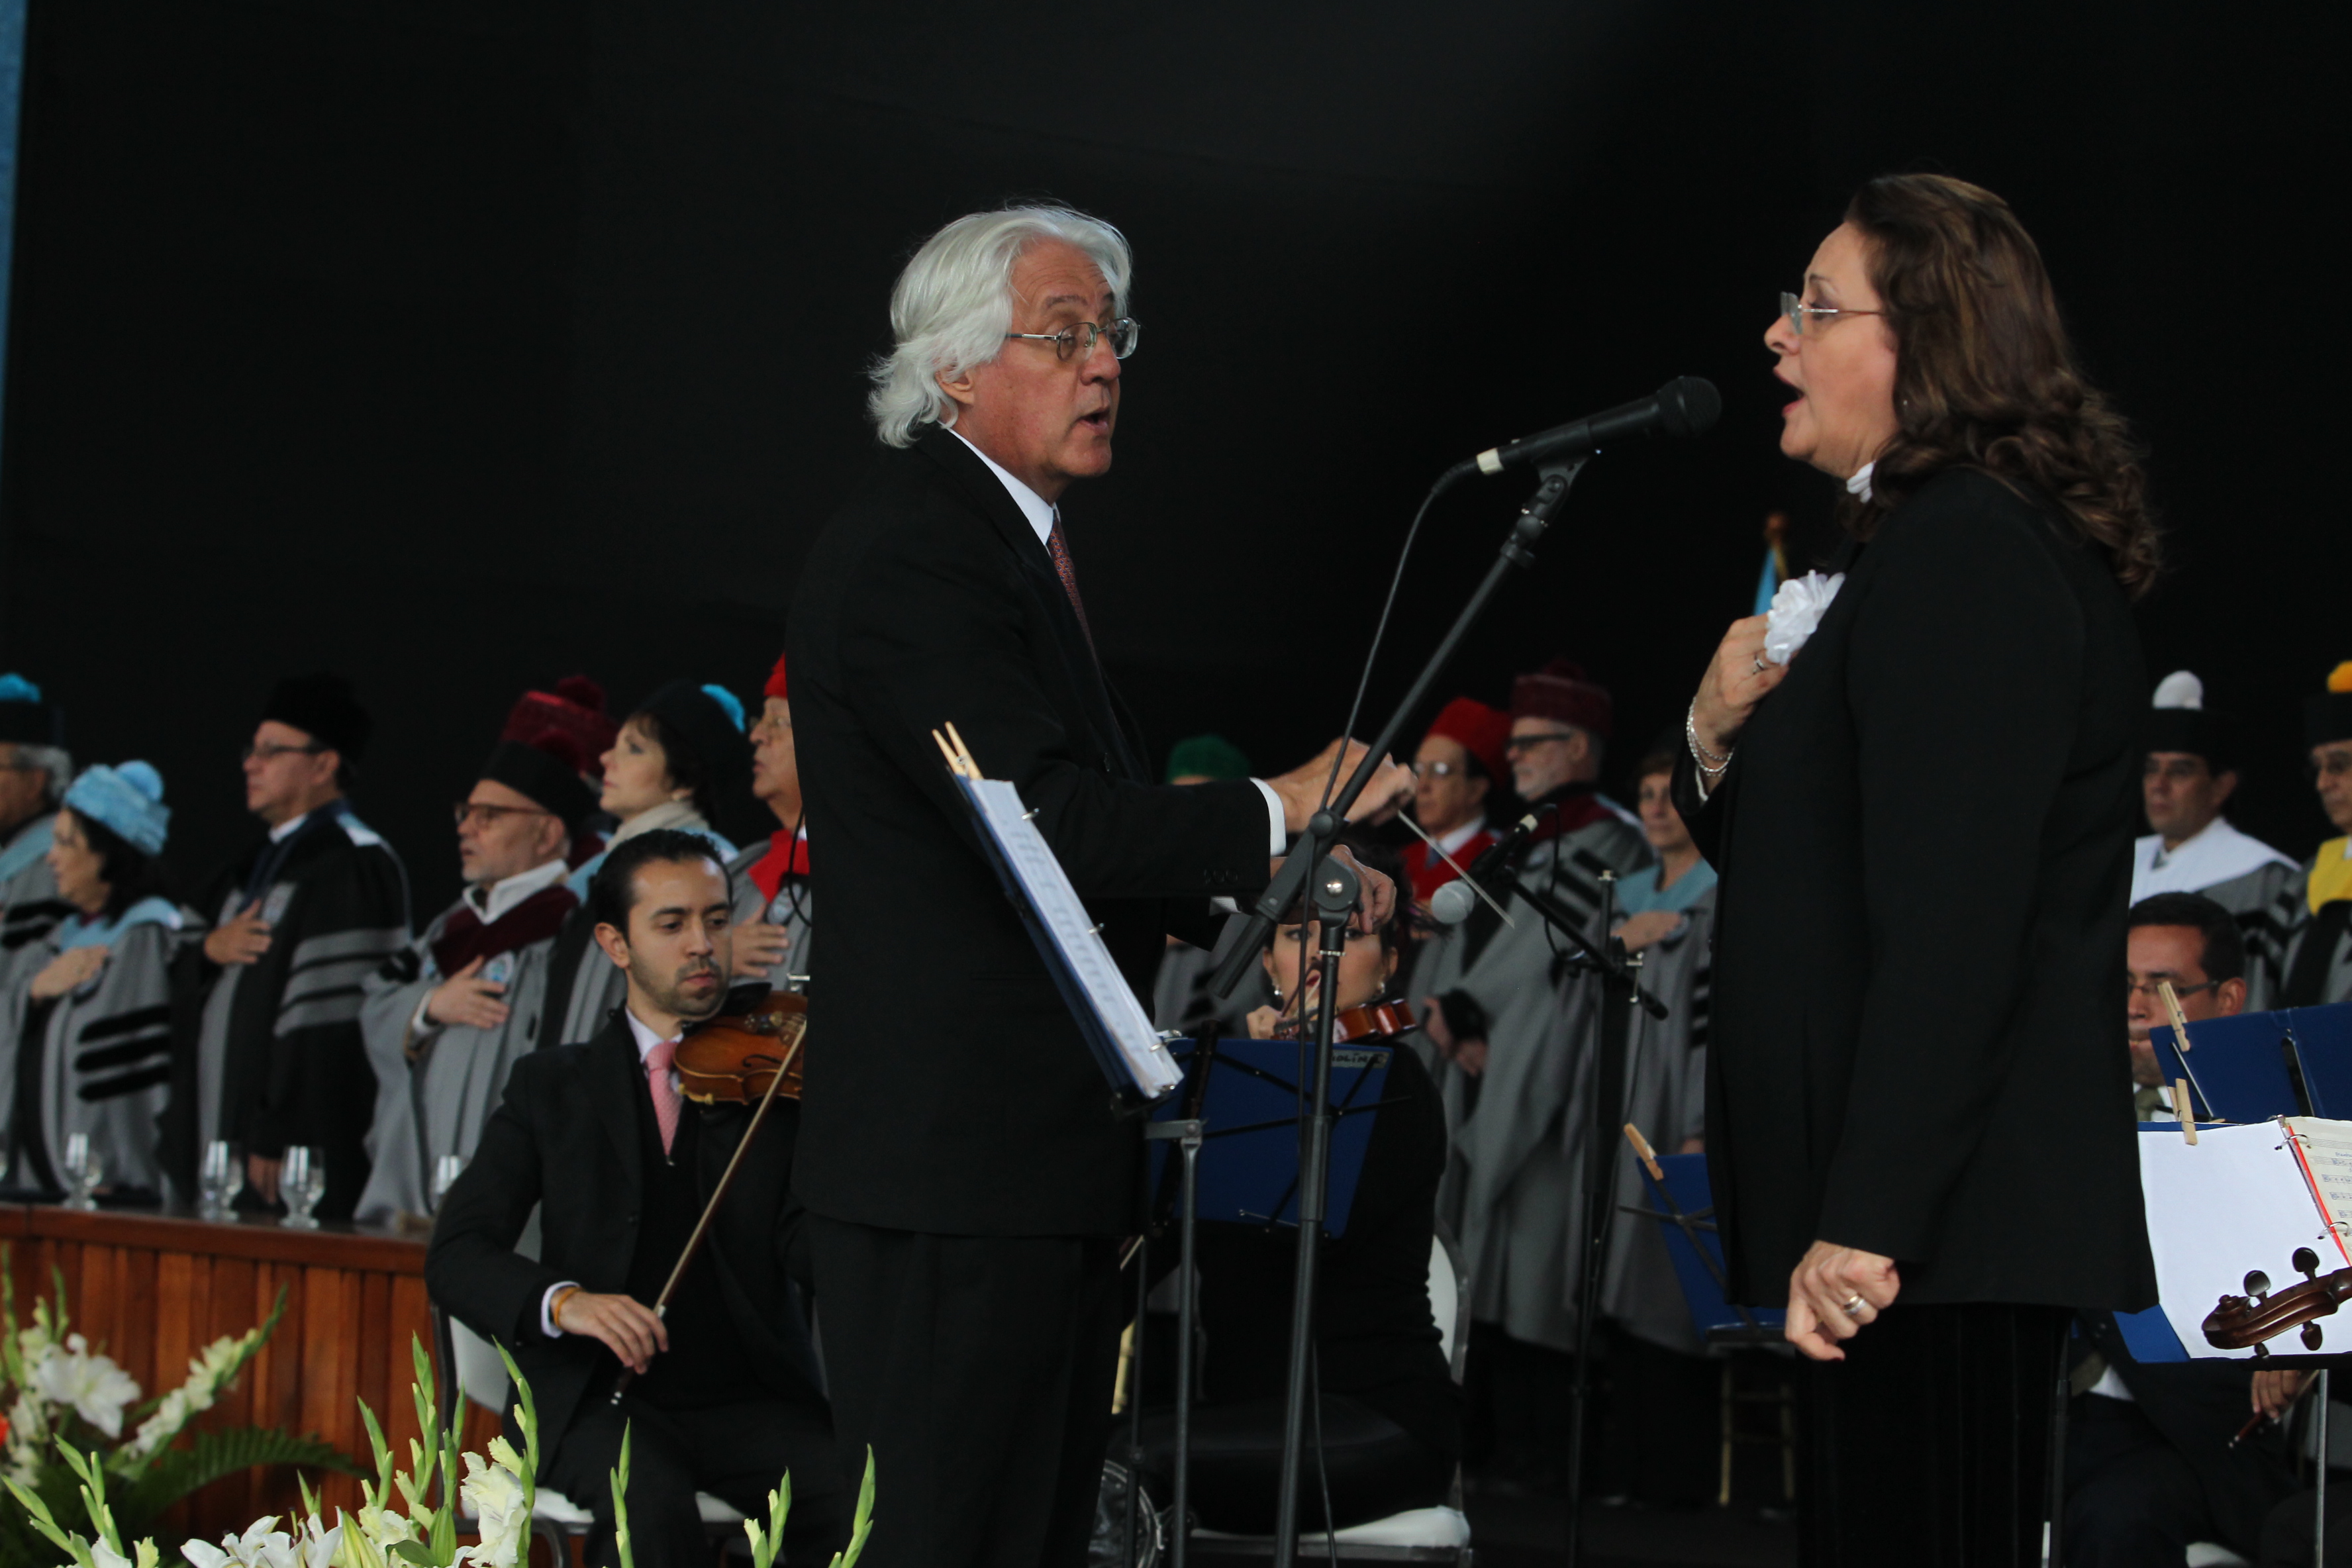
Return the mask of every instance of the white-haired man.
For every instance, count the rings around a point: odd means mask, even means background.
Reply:
[[[845,1461],[859,1464],[868,1444],[895,1501],[870,1542],[868,1568],[1083,1563],[1105,1448],[1121,1308],[1115,1249],[1141,1216],[1139,1130],[1118,1118],[1055,986],[975,841],[930,733],[953,721],[989,775],[1014,782],[1133,987],[1146,987],[1173,921],[1206,917],[1213,896],[1252,894],[1315,807],[1330,755],[1280,778],[1161,785],[1117,718],[1055,504],[1070,485],[1109,468],[1123,358],[1135,346],[1127,243],[1110,226],[1062,208],[1013,208],[960,218],[926,242],[900,277],[891,302],[896,345],[869,403],[885,448],[866,483],[822,533],[799,582],[789,625],[795,737],[826,930],[795,1176],[808,1226],[831,1394]],[[1391,763],[1364,795],[1364,813],[1402,802],[1412,775]],[[1367,902],[1385,916],[1395,889],[1367,871]]]

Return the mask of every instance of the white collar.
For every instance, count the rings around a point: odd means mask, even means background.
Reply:
[[[2296,863],[2270,847],[2236,829],[2223,817],[2217,816],[2207,827],[2167,851],[2160,835],[2147,835],[2137,844],[2131,900],[2133,903],[2159,892],[2196,892],[2250,874],[2273,862],[2293,868]]]
[[[1452,857],[1486,828],[1482,819],[1474,816],[1471,820],[1455,829],[1436,837],[1436,847],[1448,857]]]
[[[1046,544],[1058,516],[1057,509],[958,432],[950,427],[949,432],[976,455],[1001,481],[1036,534],[1041,544]]]
[[[665,1038],[637,1018],[633,1010],[624,1006],[624,1016],[634,1037],[641,1066],[656,1046],[665,1042]],[[681,1037],[672,1037],[666,1042],[675,1045]]]
[[[534,868],[489,884],[469,886],[462,897],[485,925],[492,923],[535,893],[563,879],[569,873],[569,867],[561,856]]]
[[[1845,485],[1849,492],[1866,503],[1872,500],[1871,479],[1874,467],[1874,460],[1864,464],[1845,480]]]
[[[307,813],[281,823],[268,830],[268,838],[273,844],[282,842],[299,829],[315,813]]]

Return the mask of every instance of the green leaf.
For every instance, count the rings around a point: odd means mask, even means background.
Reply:
[[[441,1563],[425,1544],[413,1540],[396,1542],[389,1548],[390,1554],[404,1561],[416,1564],[421,1568],[441,1568]]]
[[[855,1568],[872,1529],[872,1513],[876,1487],[876,1467],[871,1445],[867,1447],[866,1460],[854,1521],[853,1536],[845,1551],[835,1555],[832,1568]]]
[[[624,1438],[617,1463],[611,1473],[611,1490],[613,1504],[615,1548],[620,1568],[635,1568],[628,1521],[625,1495],[629,1475],[632,1424],[625,1423]]]
[[[251,1426],[197,1432],[188,1446],[162,1451],[154,1464],[123,1489],[114,1506],[119,1518],[131,1536],[147,1534],[154,1520],[173,1503],[211,1482],[259,1466],[290,1465],[357,1476],[365,1474],[343,1454],[317,1437],[299,1436],[278,1429]]]

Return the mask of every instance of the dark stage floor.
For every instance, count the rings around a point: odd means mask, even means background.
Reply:
[[[1586,1510],[1585,1561],[1589,1568],[1623,1568],[1635,1564],[1687,1564],[1720,1568],[1787,1568],[1797,1562],[1794,1527],[1787,1522],[1767,1522],[1751,1508],[1668,1511],[1592,1506]],[[1473,1496],[1466,1501],[1477,1568],[1549,1568],[1565,1562],[1566,1502],[1559,1498]]]

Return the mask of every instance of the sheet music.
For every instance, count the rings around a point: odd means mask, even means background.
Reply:
[[[2191,1359],[2250,1359],[2252,1352],[2215,1350],[2204,1338],[2201,1322],[2221,1296],[2242,1294],[2246,1272],[2260,1268],[2280,1286],[2299,1282],[2290,1259],[2298,1246],[2318,1250],[2325,1269],[2336,1266],[2328,1228],[2284,1130],[2273,1121],[2204,1128],[2196,1145],[2187,1144],[2177,1131],[2145,1131],[2137,1135],[2148,1232],[2163,1311]],[[2301,1353],[2291,1335],[2272,1346],[2274,1351]]]
[[[2317,1201],[2338,1237],[2338,1252],[2346,1251],[2347,1237],[2352,1237],[2352,1123],[2305,1117],[2285,1118],[2285,1124],[2303,1147],[2304,1158]],[[2352,1263],[2352,1254],[2342,1260]]]
[[[1154,1100],[1174,1089],[1181,1080],[1179,1070],[1144,1008],[1118,970],[1053,851],[1030,821],[1014,784],[1007,781],[959,779],[1015,878],[1143,1093]]]

